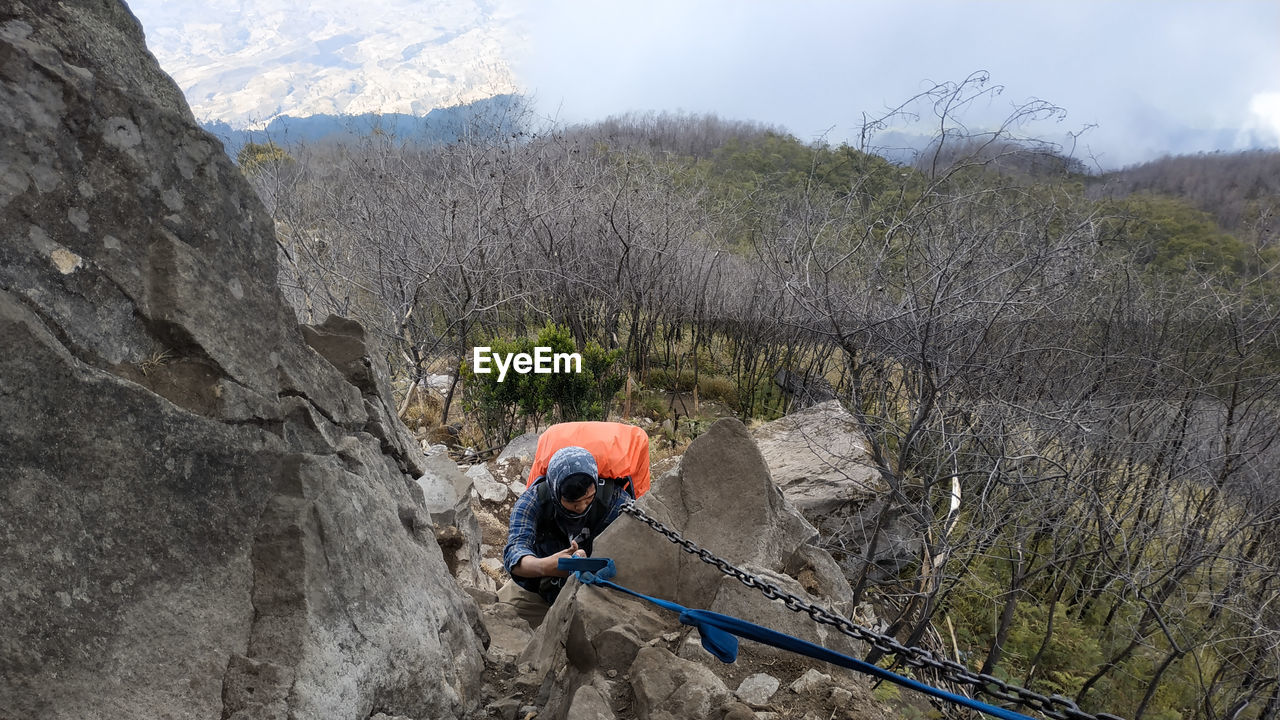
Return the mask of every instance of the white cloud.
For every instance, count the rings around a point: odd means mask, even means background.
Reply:
[[[1245,133],[1251,134],[1261,144],[1273,146],[1280,146],[1280,92],[1261,92],[1253,95],[1249,103],[1249,115],[1244,128]]]

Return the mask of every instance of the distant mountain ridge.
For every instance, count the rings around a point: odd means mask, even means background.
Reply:
[[[221,123],[236,130],[264,130],[279,117],[387,115],[422,116],[436,109],[462,106],[518,91],[508,57],[525,43],[502,0],[387,0],[358,9],[343,0],[313,0],[305,5],[287,0],[224,0],[196,4],[151,0],[131,0],[129,5],[145,27],[148,48],[181,87],[197,119],[207,124]]]
[[[503,94],[464,105],[435,109],[421,116],[401,113],[369,113],[354,115],[335,115],[325,114],[297,117],[286,115],[276,117],[261,129],[236,128],[224,121],[202,122],[202,126],[222,141],[227,153],[234,158],[247,142],[272,142],[284,146],[300,142],[313,142],[333,140],[347,141],[379,131],[417,142],[449,142],[459,139],[471,128],[484,132],[506,131],[515,128],[522,97],[514,94]]]

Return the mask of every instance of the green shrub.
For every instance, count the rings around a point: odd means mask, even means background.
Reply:
[[[645,382],[646,386],[654,389],[668,391],[691,392],[695,385],[693,372],[689,370],[681,371],[678,375],[672,370],[664,368],[652,368],[648,372]]]
[[[661,396],[653,394],[648,394],[641,399],[639,405],[639,412],[644,416],[654,420],[660,420],[666,417],[668,412],[668,406]]]
[[[462,374],[465,381],[463,398],[465,408],[474,414],[489,440],[502,443],[531,420],[538,423],[547,418],[556,422],[605,419],[614,396],[625,383],[625,369],[620,362],[622,350],[607,351],[593,341],[578,351],[568,329],[554,325],[546,325],[535,338],[511,340],[496,338],[489,342],[492,354],[522,353],[533,354],[535,347],[549,347],[553,353],[581,353],[581,372],[542,374],[509,372],[501,382],[497,372],[476,373],[473,368],[463,365]]]
[[[665,389],[669,387],[671,383],[671,373],[663,368],[650,368],[644,378],[643,383],[646,388],[661,389]]]
[[[249,142],[238,152],[236,161],[245,175],[252,176],[257,174],[266,168],[292,165],[296,162],[286,151],[271,141],[264,143]]]
[[[878,701],[884,703],[888,703],[896,701],[901,698],[901,691],[898,685],[887,682],[882,682],[874,688],[872,692],[874,698]]]
[[[710,401],[719,401],[732,408],[736,408],[738,403],[738,394],[736,385],[731,379],[720,376],[703,375],[698,379],[699,400]]]

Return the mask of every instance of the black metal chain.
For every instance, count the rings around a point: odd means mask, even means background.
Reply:
[[[808,614],[814,621],[831,626],[850,637],[865,642],[881,652],[895,656],[910,667],[934,669],[942,678],[961,685],[968,685],[991,697],[1029,708],[1055,720],[1123,720],[1117,716],[1104,713],[1092,714],[1082,711],[1072,699],[1059,695],[1047,696],[1006,682],[988,674],[975,673],[957,662],[935,655],[931,650],[903,645],[894,638],[863,627],[831,611],[788,592],[777,585],[757,577],[687,540],[678,532],[646,514],[632,502],[627,502],[621,510],[646,524],[686,551],[750,588],[758,589],[768,598],[782,601],[789,610]]]

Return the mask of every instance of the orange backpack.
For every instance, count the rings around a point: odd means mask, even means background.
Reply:
[[[559,423],[551,426],[540,436],[527,484],[530,488],[540,476],[545,475],[551,457],[559,449],[569,446],[579,446],[590,452],[596,459],[599,477],[618,480],[629,477],[633,497],[638,498],[648,491],[650,486],[649,438],[643,429],[622,423],[592,421]]]

